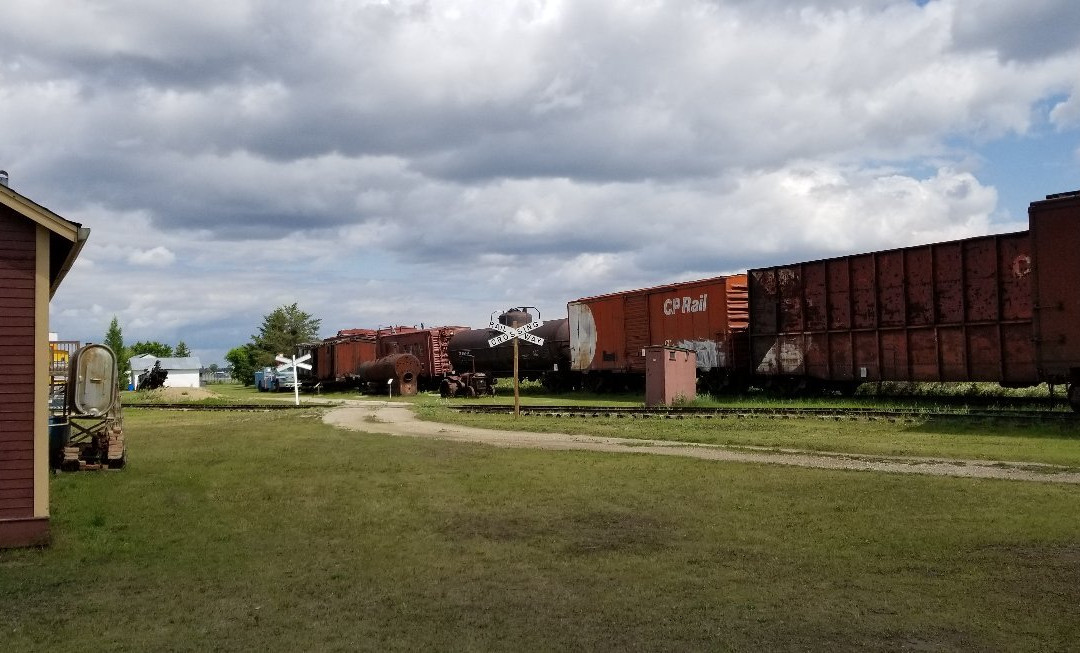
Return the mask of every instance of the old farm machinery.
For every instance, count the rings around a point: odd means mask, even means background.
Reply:
[[[89,344],[78,349],[69,355],[63,366],[54,366],[52,392],[50,403],[50,463],[52,467],[67,471],[94,469],[120,469],[126,464],[126,449],[124,439],[116,355],[109,347],[101,344]]]

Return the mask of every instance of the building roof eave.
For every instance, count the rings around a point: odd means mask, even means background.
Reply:
[[[70,221],[29,199],[5,185],[0,185],[0,206],[4,206],[50,231],[50,254],[49,277],[50,298],[54,294],[81,251],[91,231],[78,223]]]

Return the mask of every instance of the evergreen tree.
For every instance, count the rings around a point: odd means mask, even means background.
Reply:
[[[155,341],[140,341],[128,347],[129,357],[132,357],[143,354],[149,354],[158,358],[165,358],[174,356],[172,347],[166,344]]]
[[[296,302],[291,305],[278,307],[265,317],[258,333],[252,336],[252,344],[256,350],[255,361],[257,366],[266,366],[274,363],[274,357],[278,354],[290,355],[296,353],[298,344],[316,341],[321,321],[299,309]]]
[[[111,321],[103,342],[116,354],[119,379],[126,379],[129,366],[128,358],[130,357],[125,348],[123,339],[122,330],[118,322],[118,318],[114,315]],[[127,380],[123,381],[123,387],[126,387]]]
[[[173,355],[176,357],[186,357],[191,356],[190,350],[184,341],[180,340],[176,346]]]

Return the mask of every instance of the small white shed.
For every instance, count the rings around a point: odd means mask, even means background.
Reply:
[[[200,377],[201,363],[199,357],[159,358],[149,354],[143,354],[129,359],[132,375],[132,385],[138,390],[138,376],[144,371],[153,367],[155,363],[160,363],[161,367],[168,372],[164,383],[164,387],[195,388],[200,387]]]

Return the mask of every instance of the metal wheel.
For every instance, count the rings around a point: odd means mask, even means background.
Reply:
[[[1067,390],[1067,396],[1070,404],[1074,411],[1080,412],[1080,384],[1074,382],[1069,384]]]

